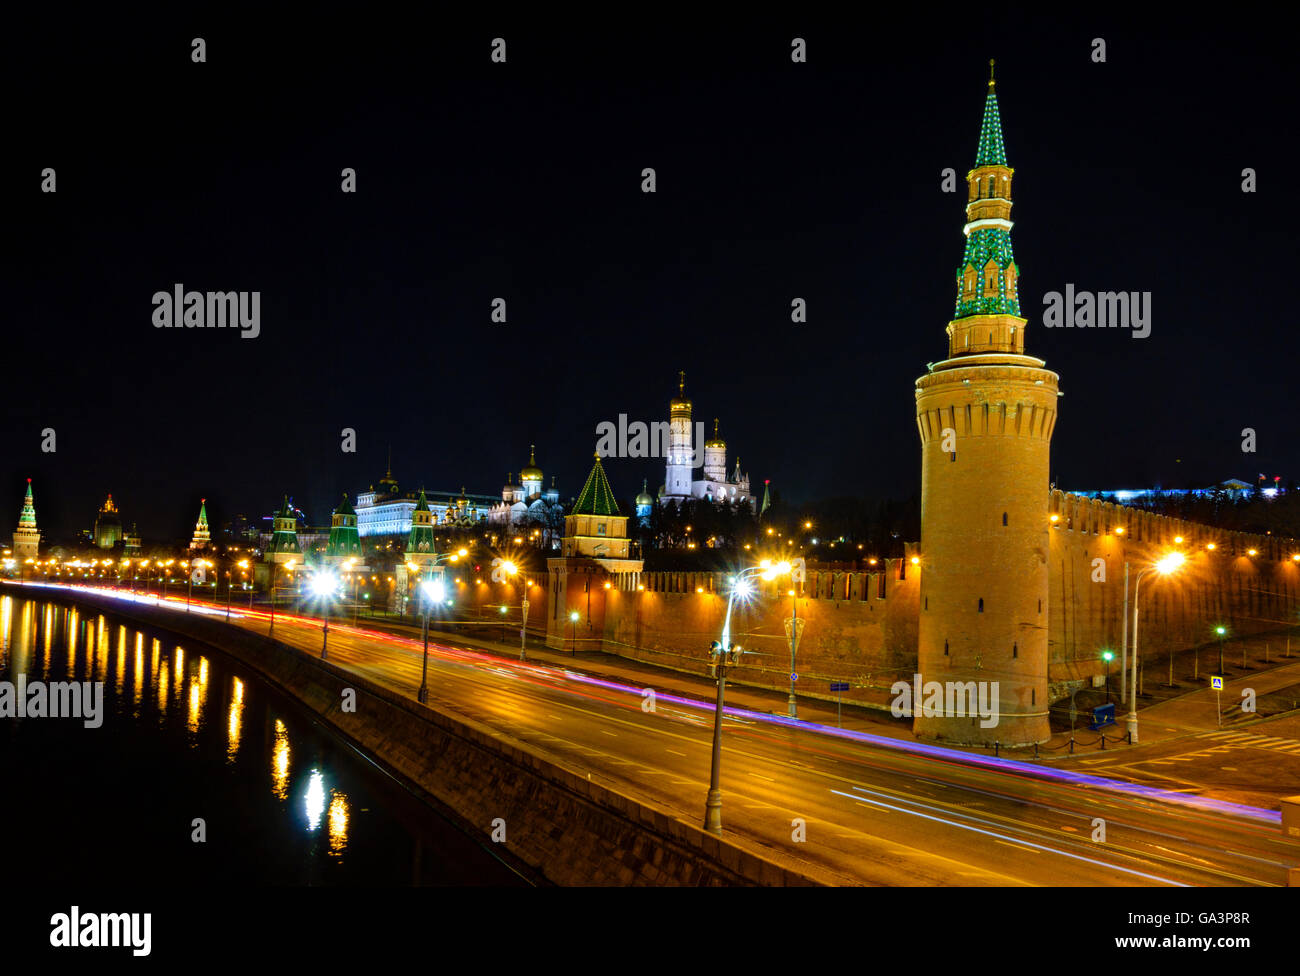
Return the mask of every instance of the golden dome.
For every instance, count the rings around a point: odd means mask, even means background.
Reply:
[[[529,465],[520,472],[521,481],[542,481],[544,477],[542,470],[535,465],[535,449],[534,445],[530,445],[530,460]]]

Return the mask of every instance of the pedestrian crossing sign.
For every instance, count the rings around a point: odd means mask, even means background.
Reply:
[[[1222,690],[1223,686],[1223,676],[1211,676],[1211,688],[1215,690]]]

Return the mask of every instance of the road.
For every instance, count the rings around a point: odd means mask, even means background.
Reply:
[[[1300,865],[1300,847],[1282,840],[1276,812],[1110,780],[1083,771],[1057,770],[733,709],[724,723],[722,779],[724,828],[731,836],[785,863],[843,884],[1004,886],[1009,885],[1284,885],[1287,868]],[[642,690],[550,665],[509,661],[484,653],[431,643],[429,660],[430,706],[476,720],[501,735],[577,772],[695,823],[702,822],[709,775],[713,707],[664,692],[647,711]],[[333,622],[329,632],[329,661],[414,698],[420,682],[421,642]],[[319,655],[322,636],[320,622],[277,614],[273,634],[279,640]],[[267,633],[266,613],[233,610],[230,625]]]

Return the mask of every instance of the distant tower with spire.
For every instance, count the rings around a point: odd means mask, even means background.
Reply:
[[[680,371],[679,376],[679,394],[670,401],[669,441],[664,492],[667,496],[684,498],[691,496],[692,474],[692,403],[685,393],[685,371]]]
[[[948,358],[930,365],[915,384],[916,418],[922,445],[922,508],[918,666],[921,681],[997,682],[999,715],[993,728],[965,715],[928,714],[914,705],[914,731],[919,735],[953,742],[1021,745],[1048,739],[1048,652],[1049,450],[1057,415],[1058,375],[1024,351],[1027,319],[1020,315],[1019,272],[1010,244],[1013,169],[1007,165],[994,80],[989,79],[975,166],[967,173],[966,243],[961,266],[956,270],[956,314],[947,326]]]
[[[635,503],[635,513],[638,520],[641,525],[648,525],[654,504],[654,499],[648,492],[648,479],[643,479],[643,488],[641,493],[636,496]]]
[[[264,561],[272,563],[302,562],[302,553],[297,536],[297,518],[293,506],[286,495],[283,499],[282,508],[273,516],[273,529],[272,536],[264,555]]]
[[[211,544],[210,531],[206,511],[206,499],[202,497],[200,513],[196,522],[190,548],[191,552],[210,548]]]
[[[692,498],[728,504],[743,502],[753,506],[749,476],[742,472],[738,460],[734,474],[728,477],[726,467],[726,444],[719,432],[719,420],[715,417],[713,437],[705,441],[703,434],[703,423],[692,424],[693,405],[685,393],[685,372],[679,372],[679,394],[670,401],[670,416],[667,433],[665,482],[659,493],[660,503],[678,505]],[[694,479],[694,466],[697,459],[696,452],[702,448],[702,478]]]
[[[14,558],[20,562],[28,558],[38,558],[40,535],[37,525],[34,507],[33,492],[30,478],[28,478],[26,492],[19,522],[14,534],[12,549]]]
[[[347,494],[344,493],[340,504],[332,514],[330,531],[325,553],[327,562],[339,564],[354,559],[354,566],[361,561],[362,551],[357,528],[357,516]]]
[[[96,518],[93,536],[94,545],[103,549],[112,549],[121,541],[123,534],[123,528],[120,514],[110,494],[101,508]]]

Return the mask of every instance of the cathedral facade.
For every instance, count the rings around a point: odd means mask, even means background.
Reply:
[[[739,457],[732,474],[727,473],[726,444],[719,432],[719,422],[715,417],[713,436],[703,443],[702,458],[692,436],[692,421],[693,403],[684,393],[685,373],[679,373],[679,395],[671,399],[665,484],[659,490],[660,505],[678,505],[689,499],[704,500],[726,504],[745,503],[753,506],[749,476],[741,470]],[[702,460],[702,479],[694,476]]]

